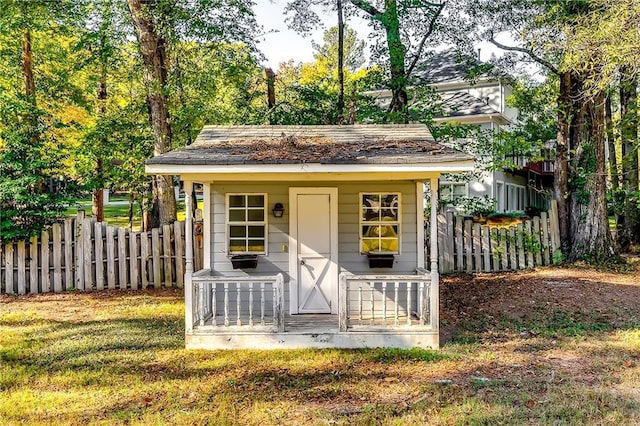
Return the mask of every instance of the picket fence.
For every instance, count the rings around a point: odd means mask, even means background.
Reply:
[[[184,283],[185,256],[185,223],[177,221],[173,224],[153,229],[149,232],[133,232],[128,228],[110,226],[105,222],[96,222],[94,218],[86,218],[81,210],[76,217],[70,217],[59,223],[54,224],[51,229],[27,241],[0,245],[0,293],[17,294],[57,292],[73,290],[136,289],[170,287],[182,287]],[[194,270],[201,269],[203,261],[201,212],[197,210],[194,225]]]
[[[517,270],[552,264],[560,245],[557,208],[557,203],[553,200],[549,211],[514,225],[490,224],[481,224],[469,217],[455,216],[452,211],[438,216],[438,261],[440,273],[465,272],[492,272]],[[427,266],[430,260],[429,244],[427,239]],[[426,232],[427,238],[431,234]]]
[[[129,229],[98,222],[93,218],[86,218],[81,210],[76,217],[69,217],[28,241],[0,245],[0,293],[17,294],[57,292],[72,290],[135,289],[171,287],[183,287],[185,266],[185,222],[178,222],[145,232],[133,232]],[[490,272],[516,270],[552,264],[560,243],[556,203],[552,202],[550,211],[513,226],[488,225],[475,222],[471,219],[449,213],[438,216],[438,264],[442,273],[461,272]],[[194,271],[202,269],[203,261],[202,212],[198,210],[193,224],[194,246]],[[429,234],[427,229],[426,264],[430,265]]]

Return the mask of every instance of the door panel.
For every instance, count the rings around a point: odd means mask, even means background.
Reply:
[[[298,313],[331,313],[333,304],[338,301],[331,302],[335,292],[333,287],[337,285],[333,276],[331,249],[332,245],[331,213],[330,194],[297,194],[297,239]]]

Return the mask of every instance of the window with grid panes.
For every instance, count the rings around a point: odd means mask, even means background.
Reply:
[[[227,230],[228,254],[235,254],[246,253],[257,254],[266,254],[267,235],[266,194],[227,194]]]
[[[374,253],[398,254],[400,245],[400,193],[360,193],[360,203],[361,207],[359,224],[360,242],[360,250],[361,254]]]
[[[440,183],[439,187],[441,200],[447,200],[450,204],[454,204],[458,199],[463,198],[467,196],[467,190],[466,183],[460,182],[454,182],[452,183]]]

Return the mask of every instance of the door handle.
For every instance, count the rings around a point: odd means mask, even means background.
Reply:
[[[304,259],[301,259],[300,261],[300,265],[305,265],[306,263]]]

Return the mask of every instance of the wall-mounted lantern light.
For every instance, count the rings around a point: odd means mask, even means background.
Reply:
[[[273,210],[272,209],[273,215],[274,217],[279,218],[283,217],[284,212],[285,210],[283,204],[278,202],[278,203],[275,204]]]

